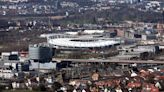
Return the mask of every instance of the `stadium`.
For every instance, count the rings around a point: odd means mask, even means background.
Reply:
[[[55,56],[60,58],[64,57],[62,58],[88,58],[103,58],[111,56],[116,54],[116,53],[118,54],[116,47],[118,45],[121,43],[121,40],[117,38],[111,38],[107,36],[104,36],[103,33],[95,34],[79,34],[81,35],[74,33],[62,33],[56,34],[58,33],[54,34],[45,34],[41,36],[47,38],[47,43],[52,47],[55,49]]]
[[[75,48],[97,48],[106,47],[110,47],[110,46],[119,44],[119,43],[118,41],[110,40],[106,38],[91,38],[89,35],[88,39],[85,35],[85,37],[79,38],[60,38],[50,39],[49,38],[48,43],[55,46],[56,47],[60,47]]]

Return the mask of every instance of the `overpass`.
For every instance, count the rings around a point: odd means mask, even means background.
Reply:
[[[61,62],[66,62],[66,61],[83,63],[84,61],[84,63],[88,62],[92,63],[93,62],[97,62],[112,63],[122,63],[129,64],[133,63],[148,64],[164,64],[164,61],[156,60],[125,60],[113,59],[109,60],[111,59],[53,59],[54,61]]]

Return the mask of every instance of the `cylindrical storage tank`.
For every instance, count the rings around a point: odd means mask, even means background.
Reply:
[[[52,49],[48,47],[45,46],[31,45],[29,47],[29,58],[32,60],[36,60],[42,62],[48,62],[52,60]]]

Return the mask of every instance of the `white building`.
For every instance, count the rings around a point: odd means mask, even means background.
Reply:
[[[0,78],[10,79],[15,76],[14,75],[14,74],[12,70],[10,69],[8,68],[10,67],[0,67]]]

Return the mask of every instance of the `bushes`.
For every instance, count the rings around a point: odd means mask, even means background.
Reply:
[[[47,92],[47,90],[48,90],[44,84],[40,84],[38,87],[37,85],[32,87],[33,92],[34,91],[43,92]]]

